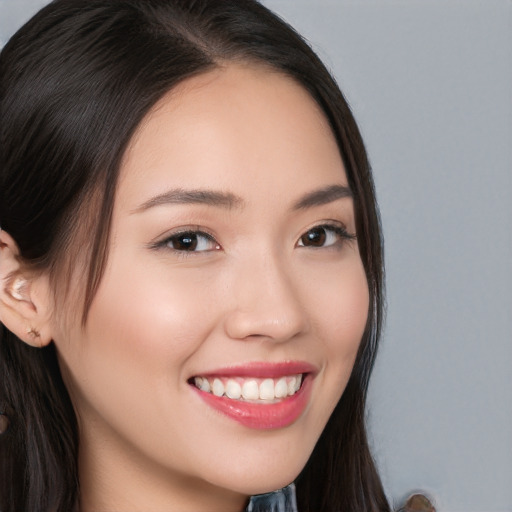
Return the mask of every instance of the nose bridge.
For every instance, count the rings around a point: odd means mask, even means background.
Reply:
[[[291,266],[278,251],[263,250],[249,258],[244,259],[238,263],[235,275],[233,303],[226,320],[226,330],[229,336],[240,339],[251,337],[264,337],[277,341],[285,341],[295,336],[305,329],[306,317]]]

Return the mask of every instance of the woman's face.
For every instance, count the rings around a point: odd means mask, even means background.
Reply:
[[[272,490],[290,483],[303,468],[347,383],[366,323],[369,300],[367,284],[355,235],[354,209],[338,148],[324,115],[308,94],[291,79],[263,68],[231,65],[185,81],[162,99],[142,123],[125,156],[116,195],[107,267],[83,330],[78,320],[55,323],[55,337],[64,376],[79,416],[81,432],[80,473],[84,511],[100,509],[131,510],[241,510],[248,495]]]

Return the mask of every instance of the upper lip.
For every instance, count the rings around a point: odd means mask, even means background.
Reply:
[[[227,367],[214,369],[199,373],[195,375],[205,377],[212,376],[241,377],[268,378],[276,378],[289,375],[293,375],[309,373],[317,373],[316,367],[310,363],[301,361],[265,362],[256,361],[242,364],[231,365]]]

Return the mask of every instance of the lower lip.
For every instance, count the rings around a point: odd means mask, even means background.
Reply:
[[[302,385],[298,392],[293,395],[278,402],[269,404],[248,402],[230,399],[226,397],[219,397],[210,393],[204,392],[192,385],[191,386],[208,405],[237,422],[247,427],[260,430],[266,430],[283,428],[288,426],[295,422],[301,415],[307,406],[311,392],[311,384],[312,378],[311,374],[306,374],[304,378]]]

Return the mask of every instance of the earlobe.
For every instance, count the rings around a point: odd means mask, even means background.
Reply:
[[[48,298],[49,289],[46,276],[40,275],[33,275],[23,269],[20,258],[18,246],[10,235],[4,231],[0,231],[0,322],[20,339],[31,346],[42,347],[50,343],[52,338],[50,328],[49,316],[50,306]]]

